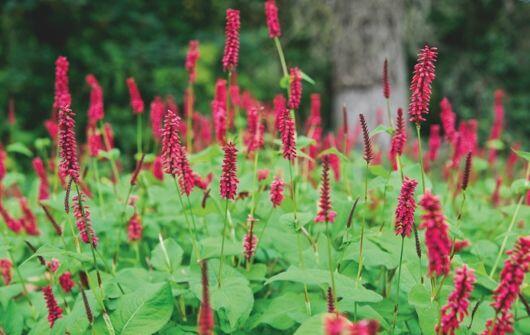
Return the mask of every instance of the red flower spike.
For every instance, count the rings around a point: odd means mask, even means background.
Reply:
[[[259,169],[257,172],[257,176],[258,182],[260,182],[267,179],[270,173],[271,172],[267,169]]]
[[[142,114],[144,111],[144,103],[141,96],[140,92],[134,79],[135,78],[129,77],[131,78],[127,78],[126,82],[128,87],[130,98],[130,104],[133,111],[133,114]]]
[[[396,128],[391,141],[391,149],[389,155],[390,160],[392,163],[394,170],[397,170],[397,156],[403,154],[404,146],[405,146],[407,137],[405,125],[405,121],[403,117],[403,110],[400,108],[398,108],[397,113],[396,124]]]
[[[369,133],[367,124],[363,114],[359,114],[359,118],[362,129],[363,138],[364,144],[364,153],[363,157],[367,163],[368,165],[374,158],[374,154],[372,148],[372,144]]]
[[[455,126],[456,120],[456,114],[453,112],[451,104],[445,96],[440,103],[441,112],[440,115],[442,125],[444,131],[445,137],[449,143],[454,144],[456,140],[457,134]]]
[[[207,190],[212,180],[213,176],[210,172],[206,178],[203,178],[196,173],[193,173],[194,185],[200,189],[205,190]]]
[[[472,152],[468,152],[468,154],[466,156],[465,165],[462,179],[461,188],[462,190],[466,190],[467,187],[469,182],[472,164]]]
[[[268,32],[270,38],[276,38],[281,36],[281,30],[278,15],[278,8],[276,4],[275,0],[266,0],[265,5],[265,10],[266,20]]]
[[[437,48],[425,45],[418,55],[417,63],[414,68],[414,72],[410,87],[411,94],[411,98],[409,106],[409,114],[411,122],[418,123],[425,121],[424,115],[428,114],[429,110],[429,105],[432,92],[431,85],[432,82],[435,78],[435,64],[437,57]]]
[[[430,133],[428,145],[429,145],[429,150],[428,152],[429,156],[428,156],[430,161],[433,162],[435,161],[438,155],[439,148],[441,147],[440,126],[436,124],[432,124],[430,127]]]
[[[206,260],[201,261],[201,272],[202,294],[202,298],[199,311],[198,318],[198,335],[213,335],[214,323],[214,317],[212,309],[210,303],[209,291],[208,274],[208,269]]]
[[[288,105],[289,109],[293,110],[297,110],[300,104],[302,95],[302,77],[301,72],[298,67],[290,68],[290,79],[289,96]]]
[[[243,242],[243,247],[245,258],[247,262],[251,262],[250,261],[255,252],[258,241],[257,237],[254,233],[254,224],[256,220],[252,215],[248,215],[247,221],[249,224],[249,228],[247,233],[244,237]]]
[[[77,154],[77,143],[75,135],[75,121],[74,119],[75,115],[68,105],[59,109],[59,137],[58,146],[61,160],[59,166],[59,174],[64,177],[68,176],[73,179],[77,183],[79,180],[79,171],[80,169]]]
[[[456,330],[459,328],[460,324],[465,316],[468,315],[469,299],[473,290],[476,279],[473,269],[469,268],[464,264],[461,268],[456,269],[454,279],[454,291],[449,295],[447,303],[441,310],[441,321],[436,327],[437,332],[441,331],[442,334],[454,335]]]
[[[81,193],[81,199],[77,195],[72,198],[73,204],[73,210],[74,216],[76,220],[76,224],[82,241],[87,244],[92,244],[95,248],[98,243],[98,239],[94,231],[92,226],[90,212],[88,207],[86,204],[86,199],[85,195]]]
[[[218,79],[216,83],[215,91],[215,95],[214,99],[211,104],[212,112],[212,117],[214,124],[215,132],[217,141],[221,144],[224,144],[226,140],[227,124],[227,116],[226,103],[227,99],[226,84],[226,80]]]
[[[153,175],[157,180],[162,181],[163,181],[164,176],[162,158],[161,156],[156,156],[152,166],[152,171]]]
[[[150,117],[152,134],[154,139],[158,142],[161,140],[163,131],[162,123],[164,115],[165,104],[161,97],[156,96],[150,105]]]
[[[138,213],[135,211],[132,217],[129,219],[128,226],[127,231],[128,229],[128,240],[132,242],[141,240],[143,230],[142,221]]]
[[[50,191],[50,187],[47,174],[42,160],[39,156],[33,159],[32,163],[34,170],[37,175],[39,179],[39,185],[38,200],[41,201],[49,199]]]
[[[55,62],[55,91],[53,107],[54,111],[57,111],[63,108],[69,107],[71,104],[71,97],[69,87],[69,81],[68,77],[69,63],[66,57],[60,55]]]
[[[328,287],[327,292],[326,298],[327,300],[327,309],[328,313],[334,313],[336,312],[335,308],[335,304],[334,299],[333,292],[331,287]]]
[[[103,91],[96,78],[93,74],[88,74],[85,79],[87,83],[91,88],[90,97],[90,102],[88,112],[88,123],[92,126],[96,126],[97,122],[104,118],[104,110]]]
[[[333,222],[337,213],[332,210],[331,199],[331,195],[329,175],[329,156],[325,155],[322,159],[322,172],[321,185],[319,207],[319,211],[314,221],[317,222]]]
[[[95,126],[89,126],[89,127],[87,131],[87,140],[88,150],[89,156],[94,158],[98,156],[100,149],[102,152],[104,148],[102,136],[101,135]]]
[[[500,280],[499,284],[493,293],[494,300],[491,304],[495,311],[495,319],[489,320],[486,324],[486,330],[482,333],[483,335],[494,334],[498,334],[502,335],[513,332],[513,316],[511,309],[519,294],[524,281],[525,274],[530,270],[530,236],[523,236],[518,239],[513,249],[507,252],[509,258],[505,261],[503,270],[500,275]]]
[[[338,313],[332,313],[334,314],[329,314],[325,316],[324,323],[324,334],[327,335],[341,335],[344,329],[346,329],[348,321]]]
[[[234,200],[237,193],[237,191],[239,181],[236,174],[237,166],[236,162],[237,160],[237,150],[235,146],[232,142],[228,142],[223,148],[224,152],[224,158],[222,168],[222,174],[220,180],[220,193],[222,198]]]
[[[59,283],[62,289],[65,293],[69,293],[75,285],[74,281],[72,279],[71,273],[69,272],[64,272],[59,278]]]
[[[270,189],[270,200],[274,208],[280,206],[284,198],[284,188],[285,184],[281,177],[280,176],[276,176],[271,184]]]
[[[450,270],[450,264],[451,242],[448,233],[448,226],[445,217],[444,217],[439,199],[434,195],[427,191],[422,197],[419,203],[425,212],[421,217],[422,222],[419,228],[426,229],[425,240],[427,247],[429,262],[429,275],[434,276],[447,275]]]
[[[46,266],[50,272],[55,273],[59,267],[60,265],[60,263],[58,259],[54,258],[52,258],[52,260],[46,263]]]
[[[3,206],[0,202],[0,215],[9,229],[15,233],[19,233],[23,227],[20,221],[17,220],[12,217]]]
[[[189,81],[190,83],[194,83],[196,79],[196,64],[200,56],[199,49],[199,41],[195,40],[191,40],[188,46],[188,50],[185,61],[185,66],[187,73],[188,71]]]
[[[50,326],[52,329],[56,320],[62,317],[62,310],[58,305],[51,287],[47,286],[42,289],[48,312],[48,319]]]
[[[59,131],[58,124],[51,120],[46,120],[45,122],[44,120],[44,125],[53,142],[56,142]]]
[[[108,143],[108,145],[110,147],[106,148],[106,151],[109,151],[113,149],[114,147],[114,132],[110,123],[106,122],[108,123],[105,123],[103,128],[105,139],[105,145],[106,147]]]
[[[194,174],[190,166],[187,156],[186,148],[182,145],[179,144],[177,147],[177,167],[178,167],[177,171],[179,186],[181,192],[189,196],[193,188],[195,181]]]
[[[395,234],[404,237],[409,237],[411,232],[414,224],[414,215],[416,207],[416,203],[414,197],[414,192],[417,185],[418,184],[416,180],[405,177],[398,200],[398,205],[395,212]]]
[[[5,258],[6,259],[0,259],[0,274],[2,277],[4,285],[9,285],[12,279],[11,268],[12,270],[12,263],[9,259]]]
[[[163,165],[163,169],[166,174],[177,175],[179,170],[179,155],[181,151],[181,144],[179,136],[179,131],[181,128],[181,121],[173,109],[168,108],[164,120],[164,129],[162,139],[162,147],[161,154]]]
[[[226,71],[231,71],[236,69],[238,63],[240,42],[239,40],[240,24],[240,15],[239,10],[227,9],[226,12],[225,42],[224,52],[222,60],[223,70]]]
[[[274,120],[275,120],[274,125],[275,130],[279,132],[280,133],[282,133],[283,122],[282,124],[284,110],[286,109],[286,101],[283,95],[276,95],[273,100]]]
[[[20,208],[22,212],[22,217],[20,220],[27,234],[32,236],[36,236],[41,235],[37,226],[37,219],[36,217],[30,208],[26,198],[22,197],[18,199],[19,201]]]
[[[383,94],[386,100],[390,98],[390,86],[388,74],[388,62],[386,58],[385,59],[383,69]]]
[[[291,117],[289,109],[284,109],[281,119],[281,135],[283,151],[283,157],[289,161],[293,161],[297,158],[296,143],[296,133],[295,122]]]

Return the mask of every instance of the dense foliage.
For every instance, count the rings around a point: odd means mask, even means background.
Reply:
[[[333,335],[356,334],[527,334],[530,327],[530,275],[530,238],[528,224],[530,213],[530,153],[516,147],[506,134],[504,91],[494,92],[494,117],[487,142],[477,139],[477,120],[457,118],[448,99],[430,113],[431,85],[445,75],[434,66],[446,56],[428,44],[419,51],[411,81],[411,103],[408,112],[387,110],[389,117],[370,130],[362,114],[353,119],[344,118],[338,131],[326,133],[322,126],[320,95],[310,95],[313,79],[300,69],[283,67],[282,40],[273,0],[267,0],[267,25],[262,23],[265,42],[278,47],[277,77],[268,101],[251,94],[256,80],[244,82],[245,67],[239,64],[240,39],[245,40],[245,28],[239,25],[241,11],[228,9],[223,54],[213,56],[193,42],[183,54],[179,95],[188,97],[181,103],[159,97],[147,102],[158,87],[144,88],[139,77],[114,79],[130,93],[130,106],[123,102],[120,122],[108,122],[106,102],[110,94],[101,95],[104,76],[87,76],[90,100],[87,116],[75,109],[77,96],[69,89],[84,85],[69,78],[69,63],[78,54],[56,57],[53,107],[46,124],[48,136],[24,144],[16,127],[0,148],[0,334],[262,334]],[[198,113],[192,104],[205,86],[214,86],[213,76],[206,78],[198,58],[212,58],[211,67],[227,69],[215,83],[210,118]],[[419,138],[426,116],[442,121],[428,130],[428,141]],[[312,101],[308,119],[303,121],[298,111],[304,99]],[[391,87],[382,82],[381,99],[392,99]],[[123,153],[120,144],[125,142],[136,155]],[[511,153],[506,159],[498,153],[504,148]]]

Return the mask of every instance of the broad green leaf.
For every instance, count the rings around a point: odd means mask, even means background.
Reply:
[[[71,311],[60,319],[56,321],[52,330],[51,334],[56,335],[65,334],[67,331],[72,334],[81,334],[86,331],[89,325],[84,303],[81,294],[79,294]],[[100,315],[101,311],[99,305],[98,305],[93,293],[88,289],[85,293],[94,318],[95,320]]]
[[[0,309],[0,330],[4,330],[5,334],[14,335],[19,335],[22,333],[24,326],[24,321],[23,316],[18,309],[14,301],[10,300],[9,304],[5,310]]]
[[[29,148],[22,143],[18,142],[10,144],[6,147],[7,152],[14,153],[18,153],[24,155],[28,157],[32,157],[34,155],[33,154]]]
[[[147,284],[139,285],[137,290],[121,297],[118,301],[116,309],[111,315],[111,320],[117,334],[126,335],[147,335],[155,333],[163,327],[169,320],[173,311],[173,298],[169,284],[161,284]]]
[[[495,140],[490,140],[486,142],[486,147],[490,149],[501,150],[504,148],[504,143],[499,139],[493,139]]]
[[[383,124],[381,124],[379,125],[371,131],[370,130],[369,136],[372,137],[380,133],[387,132],[385,133],[392,134],[393,130],[393,129]]]
[[[277,329],[284,330],[291,328],[295,323],[294,315],[301,313],[305,313],[305,308],[303,296],[300,293],[288,292],[278,297],[273,299],[269,305],[253,324],[254,327],[262,323],[265,323]]]
[[[423,334],[429,334],[434,335],[435,333],[434,329],[438,321],[439,315],[439,309],[436,303],[431,302],[431,296],[429,292],[423,285],[419,284],[412,288],[409,294],[409,304],[414,306],[418,315],[420,327],[422,330]]]
[[[161,271],[173,272],[182,262],[183,250],[177,242],[173,239],[169,238],[160,243],[154,248],[151,254],[151,262],[154,268]]]

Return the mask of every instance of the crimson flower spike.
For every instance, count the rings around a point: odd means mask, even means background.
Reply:
[[[223,198],[228,199],[235,199],[237,191],[239,181],[236,174],[237,168],[236,159],[237,161],[237,149],[232,142],[228,142],[223,148],[224,152],[224,158],[222,168],[222,174],[220,180],[220,193]]]
[[[77,145],[75,133],[75,113],[71,110],[69,105],[60,107],[59,112],[59,135],[58,146],[61,160],[59,166],[59,174],[64,177],[69,176],[76,184],[79,180],[79,173],[80,169],[78,161],[77,150]]]
[[[422,221],[420,228],[426,229],[425,240],[427,247],[429,262],[429,273],[431,276],[438,275],[447,275],[450,270],[450,264],[451,242],[448,233],[448,226],[445,218],[442,212],[440,201],[438,197],[427,191],[418,202],[425,212],[421,217]]]
[[[274,208],[280,206],[284,198],[284,188],[285,184],[281,177],[280,176],[276,176],[271,184],[270,189],[270,200]]]
[[[514,332],[513,327],[514,318],[511,309],[519,294],[523,283],[525,275],[530,269],[530,236],[523,236],[518,239],[513,249],[507,252],[510,258],[506,260],[500,276],[500,281],[497,287],[493,293],[494,300],[491,304],[495,311],[495,318],[486,322],[486,330],[481,335],[498,334],[505,334]]]
[[[276,4],[275,0],[266,0],[265,5],[265,10],[266,20],[268,31],[269,37],[272,39],[277,38],[281,36],[281,30],[278,15],[278,8]]]
[[[201,272],[202,294],[202,300],[200,306],[198,317],[198,335],[212,335],[214,327],[214,318],[210,303],[209,293],[208,272],[207,261],[203,260],[201,263]]]
[[[256,220],[253,216],[249,214],[247,221],[249,225],[249,227],[247,233],[244,237],[243,242],[243,247],[246,261],[249,262],[254,254],[258,242],[258,238],[254,233],[254,225],[256,221]]]
[[[156,96],[150,105],[150,117],[152,134],[154,139],[158,142],[161,140],[163,131],[162,124],[163,119],[164,115],[165,104],[161,97]]]
[[[50,328],[53,328],[54,324],[56,320],[62,317],[62,310],[58,305],[51,287],[47,286],[42,289],[42,290],[48,311],[48,321],[50,325]]]
[[[453,144],[456,142],[457,132],[455,127],[456,119],[456,114],[453,112],[451,103],[449,101],[445,96],[440,103],[440,107],[441,111],[440,116],[445,136],[445,137],[449,143]]]
[[[297,158],[296,143],[296,131],[295,122],[292,118],[289,111],[286,107],[282,113],[280,122],[281,126],[281,136],[283,148],[283,157],[289,161],[293,161]]]
[[[439,148],[441,147],[440,126],[436,124],[432,124],[430,127],[430,132],[428,146],[429,144],[429,150],[428,152],[430,161],[433,162],[435,161],[438,155]]]
[[[317,222],[334,222],[336,214],[332,209],[331,201],[330,188],[329,172],[330,166],[330,159],[328,155],[324,155],[322,159],[322,174],[320,196],[319,207],[320,209],[314,221]]]
[[[301,72],[298,67],[290,68],[290,79],[289,96],[288,105],[289,109],[293,110],[297,110],[299,106],[301,101],[302,91],[302,77]]]
[[[383,94],[386,100],[390,98],[390,86],[388,74],[388,62],[386,58],[385,58],[384,62],[383,71]]]
[[[39,187],[38,200],[40,201],[49,199],[50,194],[48,177],[42,160],[39,156],[33,159],[32,163],[34,170],[37,175],[39,179]]]
[[[89,209],[86,204],[86,198],[84,194],[80,192],[80,197],[77,195],[73,197],[73,208],[74,216],[76,220],[76,224],[82,241],[87,244],[91,244],[95,248],[99,241],[92,226],[91,217]]]
[[[239,38],[240,30],[240,14],[239,10],[227,9],[226,14],[225,41],[224,53],[222,59],[223,71],[234,71],[238,64],[240,42]]]
[[[440,322],[436,327],[436,331],[445,334],[455,334],[455,331],[459,328],[460,324],[465,316],[468,315],[469,299],[474,288],[474,284],[476,280],[473,269],[469,268],[464,264],[461,268],[456,269],[454,279],[454,289],[449,297],[446,305],[441,308],[441,318]]]
[[[362,130],[363,135],[364,147],[364,153],[363,157],[369,166],[370,162],[374,159],[373,149],[372,151],[372,145],[369,133],[367,124],[363,114],[359,114],[359,118]]]
[[[405,126],[405,121],[403,117],[403,111],[400,107],[397,111],[396,124],[396,128],[391,141],[390,159],[393,165],[394,170],[397,170],[397,156],[403,154],[404,147],[406,143],[407,136]]]
[[[95,127],[96,123],[104,118],[104,112],[103,91],[95,76],[92,74],[88,74],[85,79],[87,83],[91,88],[90,97],[90,102],[88,112],[88,124]]]
[[[196,64],[200,56],[199,49],[199,41],[197,40],[191,40],[189,43],[188,50],[185,61],[185,67],[189,77],[189,83],[194,83],[196,79]]]
[[[416,207],[416,203],[414,197],[414,192],[417,185],[418,184],[416,180],[405,177],[398,200],[398,205],[395,212],[395,231],[396,235],[400,235],[403,237],[410,236],[414,222],[414,215]]]
[[[429,110],[429,105],[432,92],[431,85],[432,82],[435,78],[435,64],[438,52],[436,48],[425,45],[418,55],[417,63],[414,68],[414,72],[410,87],[411,94],[411,98],[409,106],[409,111],[410,121],[418,124],[423,121],[425,121],[424,115],[428,114]]]
[[[177,153],[178,179],[179,185],[181,192],[189,196],[193,188],[194,184],[194,174],[190,166],[185,147],[179,143],[177,147]]]
[[[163,165],[163,169],[166,174],[177,175],[179,164],[179,156],[181,143],[178,135],[180,127],[180,120],[175,111],[170,108],[168,108],[165,115],[164,122],[164,127],[162,139],[162,149],[161,153]]]
[[[144,103],[141,96],[140,92],[134,79],[135,78],[129,77],[131,78],[127,78],[126,82],[129,90],[130,98],[130,103],[134,114],[142,114],[144,111]]]
[[[68,73],[69,67],[69,63],[66,57],[60,55],[55,62],[55,91],[53,107],[54,111],[57,111],[63,107],[71,105],[71,97],[69,87]]]

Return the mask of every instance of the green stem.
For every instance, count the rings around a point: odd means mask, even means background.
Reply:
[[[259,151],[256,151],[254,155],[254,176],[253,181],[255,190],[252,195],[252,199],[251,210],[250,215],[253,216],[255,211],[256,203],[256,194],[257,194],[259,190],[257,172],[259,156]]]
[[[424,167],[423,156],[422,143],[421,138],[420,127],[421,127],[419,123],[416,123],[416,129],[418,142],[419,154],[419,158],[421,171],[422,185],[422,190],[424,195],[425,193],[426,188],[425,181],[425,176]]]
[[[329,229],[329,222],[326,221],[326,232],[328,243],[327,242],[328,252],[328,263],[329,268],[333,294],[334,303],[335,303],[337,298],[334,274],[334,268],[332,260],[332,256],[331,235]]]
[[[356,282],[356,286],[357,288],[361,279],[361,278],[363,266],[363,251],[364,235],[366,219],[366,214],[368,203],[368,175],[369,171],[368,168],[368,164],[367,162],[366,169],[365,178],[364,197],[365,211],[364,209],[361,228],[360,245],[359,257],[358,262],[358,270]]]
[[[386,98],[387,110],[387,114],[389,125],[393,130],[394,128],[393,121],[391,115],[390,103],[390,99]]]
[[[284,77],[286,77],[289,75],[288,72],[284,54],[283,51],[280,41],[278,37],[275,37],[274,40],[275,45],[279,56],[282,69]]]
[[[392,335],[394,332],[397,321],[399,305],[400,282],[403,255],[404,247],[404,236],[402,236],[402,238],[400,256],[398,271],[398,277],[396,299],[396,303],[394,311],[394,317],[392,327]]]
[[[196,230],[195,228],[195,233],[192,229],[184,203],[182,199],[182,197],[179,185],[175,176],[176,175],[172,175],[177,191],[178,199],[185,217],[185,220],[187,225],[188,231],[191,237],[192,246],[196,256],[197,260],[200,259],[200,255],[198,245],[196,234]]]
[[[498,253],[493,267],[488,277],[492,278],[495,273],[496,269],[498,266],[502,255],[506,246],[508,238],[514,226],[519,212],[525,197],[525,193],[520,197],[518,202],[507,231],[506,232],[502,242],[501,247]],[[527,166],[525,180],[525,190],[528,186],[528,181],[530,174],[530,163],[528,163]]]
[[[222,236],[222,242],[221,247],[220,260],[218,276],[218,287],[221,287],[222,273],[223,266],[224,262],[224,250],[225,240],[227,225],[228,210],[229,200],[230,199],[226,198],[225,207],[224,222]]]
[[[138,113],[140,114],[137,114],[137,154],[138,156],[138,160],[142,153],[142,113]]]
[[[194,98],[193,95],[193,85],[190,81],[188,84],[188,95],[186,103],[187,118],[186,135],[186,136],[187,149],[190,154],[192,151],[192,127],[193,107],[192,102]]]
[[[99,172],[97,164],[97,160],[98,159],[94,158],[92,160],[92,167],[94,171],[94,175],[96,186],[96,188],[98,195],[99,204],[100,208],[103,208],[103,199],[100,187],[100,183]]]

